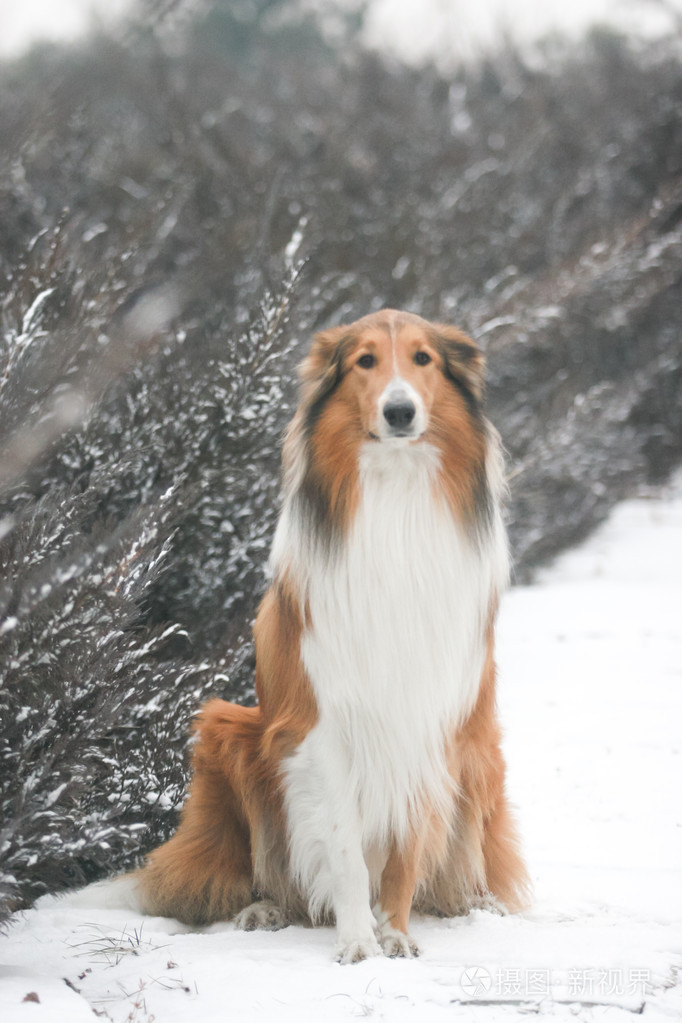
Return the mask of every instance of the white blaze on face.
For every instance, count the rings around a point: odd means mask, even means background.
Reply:
[[[396,374],[383,391],[378,401],[376,434],[380,440],[416,440],[425,432],[427,422],[426,411],[422,397],[411,384]],[[408,417],[410,408],[414,410],[411,418]]]

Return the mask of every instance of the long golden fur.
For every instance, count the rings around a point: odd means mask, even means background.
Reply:
[[[203,706],[197,721],[190,790],[176,835],[151,854],[138,879],[144,911],[198,925],[235,917],[243,927],[277,927],[293,921],[330,920],[341,913],[333,898],[315,905],[302,868],[292,868],[300,799],[289,766],[311,743],[311,733],[330,726],[323,678],[311,679],[303,649],[318,626],[313,584],[306,583],[307,562],[330,565],[343,556],[360,516],[366,518],[361,451],[371,460],[382,444],[381,471],[421,444],[429,444],[438,469],[428,476],[436,514],[485,565],[504,554],[485,554],[499,531],[500,472],[497,437],[482,412],[484,359],[472,341],[453,327],[430,323],[409,314],[385,311],[317,335],[302,368],[302,398],[284,445],[285,512],[295,526],[283,522],[274,545],[274,580],[262,603],[255,626],[257,707],[242,707],[216,699]],[[480,676],[470,682],[472,699],[460,698],[461,712],[433,726],[442,742],[441,759],[448,777],[433,790],[424,785],[417,800],[405,795],[404,829],[390,824],[363,845],[378,941],[386,954],[411,955],[418,950],[407,932],[410,909],[451,917],[479,904],[516,911],[527,899],[528,883],[504,789],[505,770],[495,703],[494,622],[505,572],[501,568],[487,590],[479,624]],[[387,419],[389,402],[414,406],[425,429],[406,438]],[[339,958],[350,962],[378,951],[367,934],[354,940],[340,939]],[[383,750],[372,749],[370,722],[362,754],[377,764]],[[325,862],[333,875],[337,859],[330,836]],[[356,740],[349,725],[345,748],[351,764]],[[409,751],[417,764],[433,751]],[[379,578],[377,604],[384,602]],[[466,594],[456,597],[466,607]]]

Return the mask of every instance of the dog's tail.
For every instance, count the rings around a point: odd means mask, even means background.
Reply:
[[[139,888],[138,879],[135,874],[126,874],[93,883],[83,888],[54,895],[44,895],[36,904],[43,907],[57,900],[60,905],[86,909],[125,909],[139,913],[143,911]]]
[[[257,767],[262,731],[259,708],[246,708],[220,700],[213,700],[203,707],[197,723],[198,738],[193,757],[193,778],[177,832],[169,841],[151,853],[145,866],[131,877],[142,911],[151,915],[172,917],[194,926],[231,918],[251,901],[253,882],[249,819],[254,811],[251,790]]]

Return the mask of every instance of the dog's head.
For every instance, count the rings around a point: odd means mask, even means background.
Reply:
[[[301,367],[302,391],[299,407],[288,431],[284,447],[285,493],[297,497],[318,534],[338,535],[351,517],[355,506],[361,452],[377,454],[383,468],[393,465],[392,452],[411,452],[418,458],[422,444],[427,458],[437,449],[440,487],[450,507],[469,521],[486,521],[489,507],[488,452],[493,433],[483,414],[484,359],[474,342],[455,327],[428,322],[411,313],[383,310],[345,326],[335,327],[317,334]]]
[[[365,317],[348,326],[333,328],[316,335],[311,351],[301,368],[303,383],[303,411],[309,433],[332,398],[343,408],[347,430],[350,425],[361,439],[393,444],[411,444],[428,437],[448,410],[451,414],[456,406],[463,403],[465,412],[478,414],[483,394],[484,359],[473,342],[456,328],[441,324],[432,324],[413,314],[386,310]]]

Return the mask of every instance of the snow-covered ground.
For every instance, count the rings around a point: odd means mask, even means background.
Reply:
[[[554,1019],[624,1021],[641,1012],[647,1021],[682,1019],[682,791],[680,766],[682,738],[682,477],[662,499],[626,502],[587,544],[561,558],[534,586],[512,590],[504,603],[499,632],[501,711],[505,723],[510,792],[517,805],[537,898],[523,916],[500,917],[482,911],[454,920],[416,919],[412,930],[424,950],[418,961],[375,959],[343,968],[332,961],[333,935],[329,929],[290,928],[276,933],[243,933],[224,923],[193,934],[170,920],[143,918],[128,910],[96,907],[102,896],[85,903],[47,898],[17,921],[0,943],[0,1017],[4,1022],[77,1023],[99,1017],[119,1023],[204,1023],[257,1020],[316,1023],[368,1016],[425,1023],[459,1019],[483,1023],[536,1013]]]

